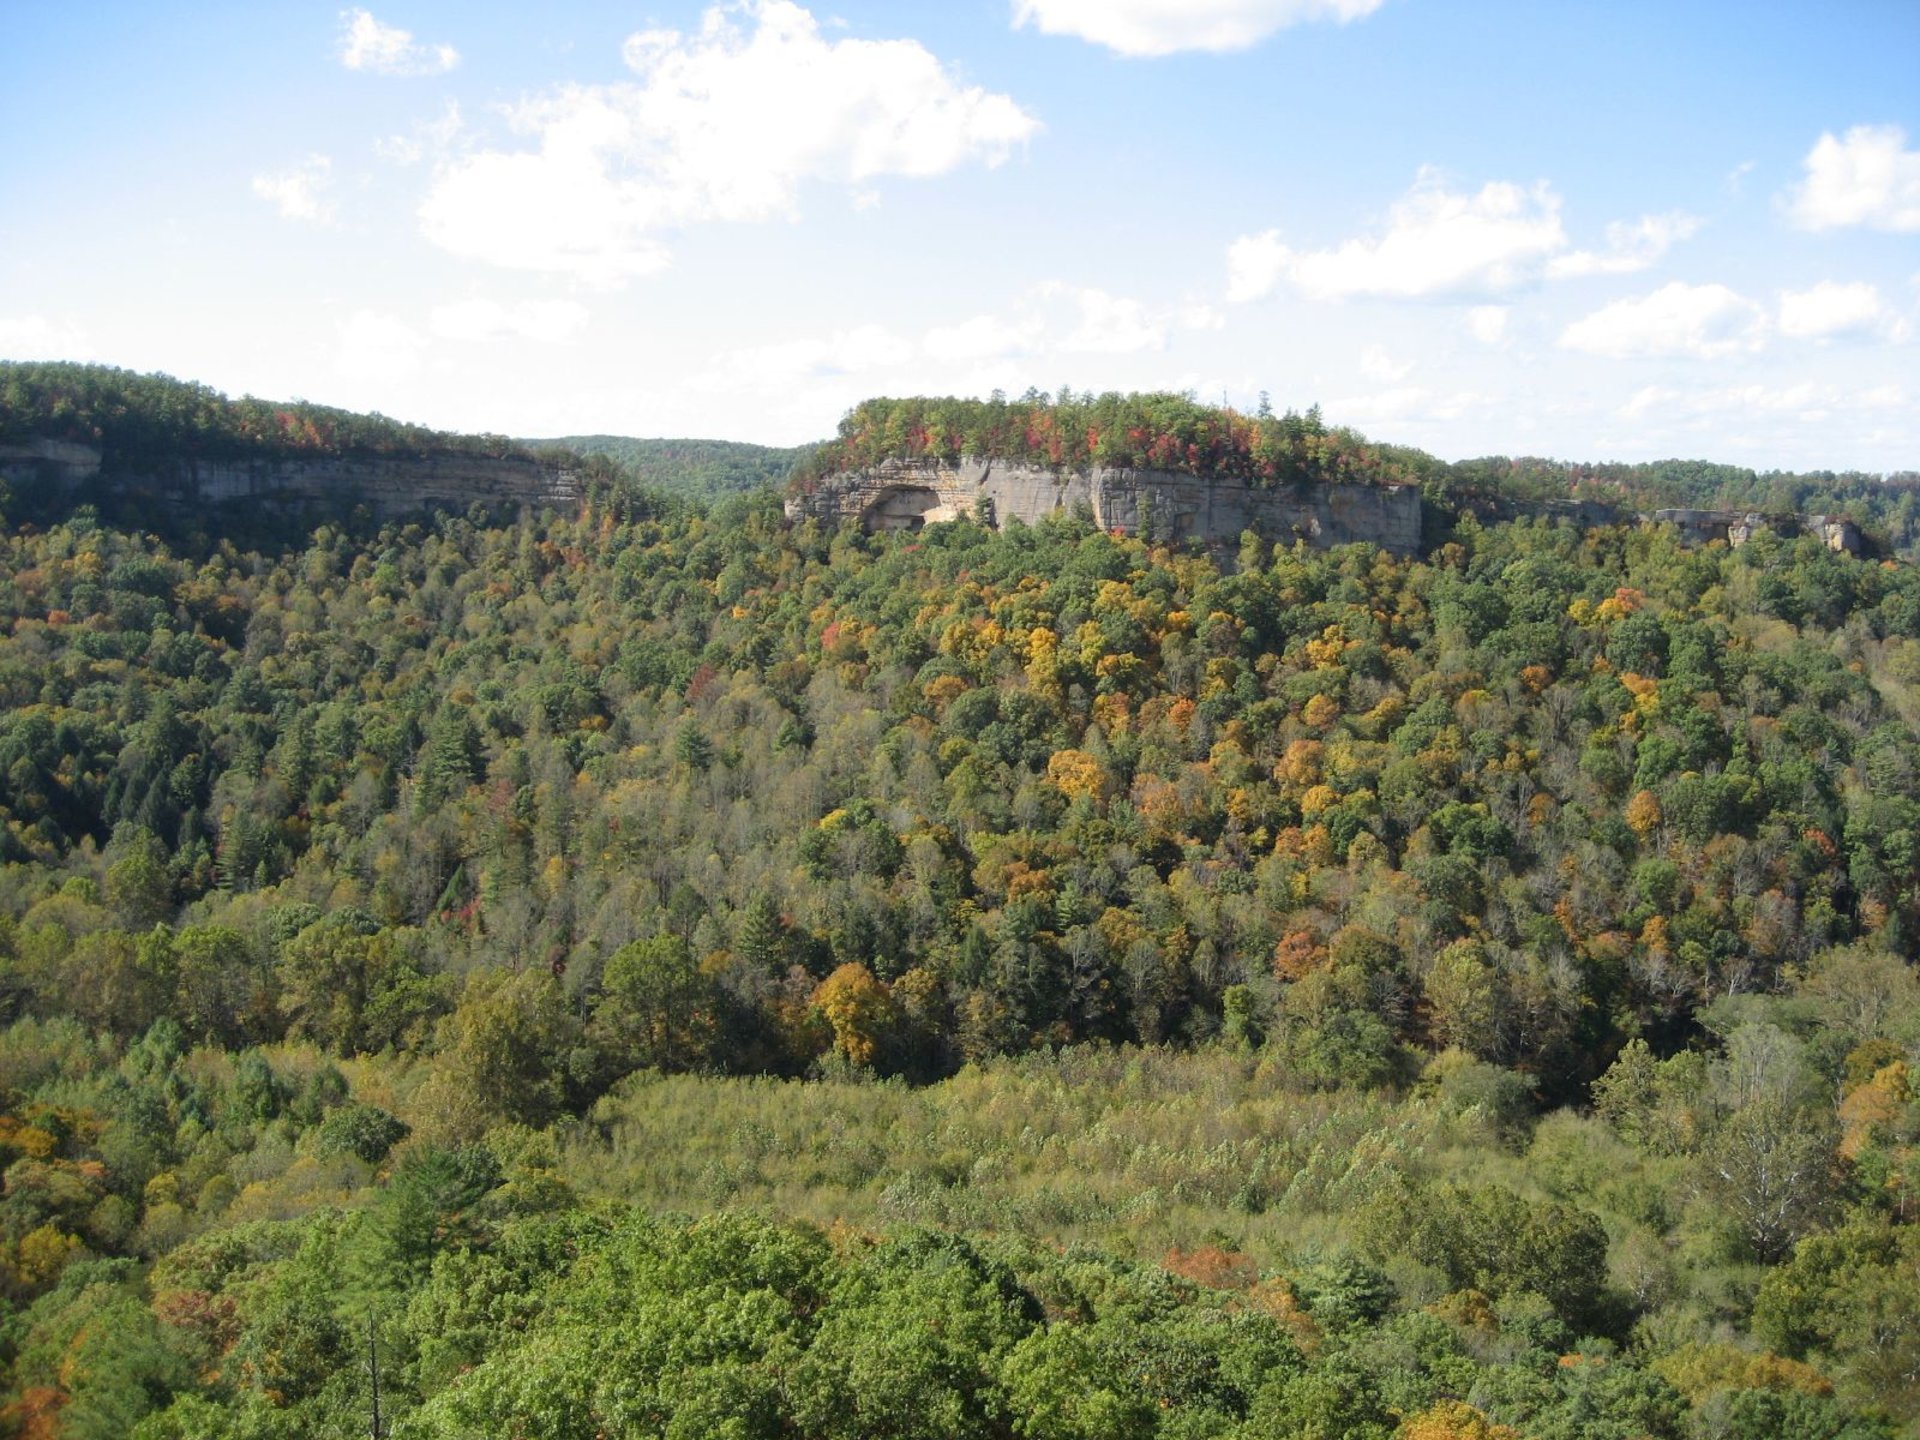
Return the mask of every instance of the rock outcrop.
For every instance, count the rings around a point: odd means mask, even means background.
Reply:
[[[1737,549],[1757,534],[1771,532],[1788,539],[1807,534],[1820,539],[1830,550],[1857,555],[1863,551],[1863,539],[1858,527],[1844,517],[1821,514],[1770,514],[1754,511],[1743,512],[1690,509],[1660,509],[1650,517],[1653,523],[1675,525],[1684,543],[1698,545],[1720,540]]]
[[[10,483],[46,479],[62,485],[76,485],[95,478],[101,470],[102,454],[96,447],[61,440],[34,438],[18,442],[0,444],[0,479]]]
[[[437,509],[464,510],[476,501],[490,506],[572,508],[583,498],[577,474],[530,459],[445,452],[414,457],[348,456],[247,460],[181,458],[158,465],[127,469],[105,464],[98,448],[61,441],[33,440],[0,447],[0,478],[13,484],[34,481],[72,488],[95,482],[160,505],[179,507],[261,504],[289,507],[365,505],[383,519]]]
[[[1160,539],[1232,545],[1248,529],[1270,540],[1302,539],[1322,547],[1365,541],[1404,555],[1418,552],[1422,537],[1421,498],[1411,486],[1321,485],[1259,488],[1237,479],[1199,477],[1172,471],[1094,467],[1087,470],[1056,472],[1040,467],[964,458],[953,464],[930,460],[891,460],[871,469],[828,476],[803,487],[786,502],[789,519],[815,518],[828,523],[854,518],[869,530],[900,530],[971,515],[1000,526],[1016,518],[1030,524],[1084,505],[1100,527]]]

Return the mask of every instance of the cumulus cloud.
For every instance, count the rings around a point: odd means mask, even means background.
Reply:
[[[1369,380],[1390,384],[1405,379],[1412,371],[1414,367],[1412,363],[1397,360],[1379,345],[1371,345],[1362,351],[1358,364],[1360,373]]]
[[[385,137],[374,142],[374,151],[379,158],[403,166],[418,164],[430,154],[435,155],[445,152],[460,135],[464,124],[458,102],[449,100],[439,116],[431,120],[416,123],[408,133]]]
[[[1506,337],[1510,311],[1507,306],[1485,305],[1472,308],[1467,315],[1469,332],[1480,342],[1490,345],[1500,344]]]
[[[329,192],[332,181],[331,159],[325,155],[313,154],[300,165],[287,170],[256,175],[251,182],[254,195],[272,204],[281,218],[327,225],[333,219],[333,206]]]
[[[911,341],[877,324],[836,331],[824,337],[807,338],[730,351],[718,358],[709,377],[723,389],[737,386],[766,389],[896,367],[913,358],[916,349]]]
[[[1788,212],[1795,224],[1805,229],[1818,230],[1861,226],[1887,231],[1910,233],[1920,231],[1920,150],[1906,149],[1906,131],[1897,125],[1863,125],[1850,128],[1842,138],[1824,132],[1804,160],[1805,179],[1788,197]]]
[[[1343,23],[1369,16],[1384,0],[1014,0],[1014,26],[1033,26],[1045,34],[1079,37],[1128,57],[1158,57],[1182,51],[1229,52],[1248,48],[1280,30],[1307,21],[1330,20]]]
[[[1900,339],[1906,329],[1885,305],[1878,289],[1873,284],[1824,281],[1802,291],[1782,292],[1779,302],[1778,326],[1781,333],[1789,337],[1819,340],[1877,335]]]
[[[1671,247],[1697,233],[1702,223],[1699,218],[1681,212],[1645,216],[1634,222],[1613,222],[1606,229],[1607,247],[1604,251],[1577,250],[1555,257],[1547,266],[1548,277],[1562,278],[1633,273],[1648,269],[1660,260]]]
[[[1717,421],[1725,417],[1765,415],[1814,424],[1844,414],[1860,415],[1902,410],[1908,405],[1905,391],[1896,383],[1863,389],[1804,381],[1785,385],[1755,384],[1687,390],[1664,386],[1646,386],[1636,392],[1617,412],[1623,418],[1635,420]]]
[[[1298,251],[1285,246],[1277,230],[1239,238],[1229,247],[1229,298],[1238,302],[1262,298],[1285,281],[1310,298],[1335,300],[1366,296],[1399,298],[1500,293],[1538,279],[1550,259],[1568,246],[1557,195],[1545,183],[1527,187],[1492,181],[1473,194],[1450,191],[1435,172],[1425,170],[1410,193],[1392,207],[1383,231],[1319,251]]]
[[[1259,300],[1285,284],[1311,298],[1334,301],[1360,297],[1405,299],[1494,296],[1550,279],[1638,272],[1654,266],[1672,246],[1696,234],[1702,221],[1677,211],[1609,224],[1604,250],[1573,249],[1561,218],[1562,199],[1546,181],[1527,186],[1494,180],[1473,193],[1452,189],[1440,171],[1428,166],[1375,230],[1326,249],[1306,251],[1288,247],[1277,229],[1239,237],[1228,246],[1228,299],[1235,301]]]
[[[1676,356],[1714,358],[1757,348],[1764,338],[1765,318],[1760,306],[1721,284],[1691,285],[1675,281],[1643,297],[1618,300],[1569,325],[1558,340],[1562,347],[1613,358]]]
[[[917,41],[824,40],[814,16],[790,0],[750,0],[744,7],[708,10],[697,34],[652,29],[629,37],[622,52],[638,81],[599,86],[572,86],[520,106],[509,117],[533,148],[473,153],[442,167],[419,211],[424,234],[448,251],[507,267],[570,274],[595,282],[614,283],[663,268],[670,258],[662,233],[702,221],[760,221],[795,214],[802,184],[821,181],[862,189],[880,176],[931,177],[974,162],[995,166],[1039,130],[1038,121],[1007,96],[964,84]]]
[[[1003,312],[980,315],[951,326],[935,327],[924,336],[923,351],[931,359],[972,361],[1029,357],[1044,353],[1067,355],[1123,355],[1166,350],[1173,331],[1218,329],[1224,321],[1217,311],[1205,305],[1157,306],[1095,288],[1050,281],[1032,288]]]
[[[485,298],[475,298],[436,306],[430,317],[430,328],[437,337],[459,341],[478,342],[502,339],[520,339],[549,344],[561,344],[575,337],[585,327],[590,315],[585,306],[572,301],[523,301],[509,305]]]
[[[338,326],[334,360],[336,372],[355,381],[390,382],[408,378],[420,369],[428,343],[425,337],[397,317],[364,308],[356,312]]]
[[[1091,287],[1051,280],[1028,289],[1002,309],[930,328],[916,338],[878,325],[866,325],[818,336],[731,351],[719,356],[693,384],[702,389],[741,387],[766,390],[862,377],[862,385],[971,391],[986,374],[1001,377],[1009,364],[1029,372],[1051,357],[1120,357],[1168,350],[1175,332],[1218,328],[1222,318],[1208,306],[1156,305]]]
[[[1329,403],[1329,409],[1344,421],[1364,429],[1399,424],[1452,422],[1494,404],[1494,397],[1471,390],[1439,391],[1419,386],[1398,386],[1367,395],[1337,397]]]
[[[1032,25],[1044,35],[1069,35],[1101,45],[1123,56],[1170,56],[1181,50],[1243,50],[1290,26],[1323,18],[1343,24],[1378,11],[1383,0],[1014,0],[1014,26]]]
[[[923,342],[924,351],[930,358],[947,361],[974,361],[1032,355],[1040,348],[1044,334],[1044,320],[1032,312],[1018,316],[983,314],[953,325],[936,327],[928,331]]]
[[[389,76],[406,77],[440,74],[451,70],[459,64],[458,52],[449,44],[428,45],[416,42],[410,31],[381,23],[368,10],[358,8],[342,12],[342,29],[338,53],[342,64],[348,69]]]
[[[0,317],[0,358],[12,360],[79,360],[92,358],[93,348],[85,332],[69,322],[53,321],[42,315],[35,314],[13,317]]]

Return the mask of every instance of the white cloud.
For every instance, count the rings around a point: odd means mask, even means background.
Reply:
[[[1168,324],[1164,318],[1150,313],[1147,307],[1137,300],[1111,295],[1098,289],[1086,288],[1067,292],[1078,311],[1078,324],[1060,340],[1058,348],[1065,353],[1117,355],[1163,350],[1167,343]]]
[[[1798,226],[1812,230],[1859,226],[1898,232],[1920,232],[1920,151],[1905,149],[1906,133],[1899,125],[1863,125],[1850,128],[1842,139],[1825,132],[1805,158],[1805,180],[1788,198],[1789,215]]]
[[[914,357],[914,344],[881,326],[869,324],[828,335],[735,350],[718,357],[707,378],[722,388],[744,386],[777,389],[797,383],[897,367]]]
[[[1840,337],[1882,334],[1899,339],[1905,328],[1889,311],[1874,284],[1824,281],[1802,291],[1784,292],[1780,295],[1778,324],[1781,333],[1790,337],[1822,340]]]
[[[1358,362],[1360,373],[1366,378],[1377,382],[1391,384],[1406,378],[1415,369],[1411,362],[1396,361],[1382,346],[1374,345],[1363,350]]]
[[[1650,268],[1675,244],[1690,238],[1701,226],[1700,218],[1679,212],[1645,216],[1633,223],[1615,222],[1606,227],[1607,249],[1601,252],[1579,250],[1558,256],[1548,263],[1547,273],[1550,278],[1574,278],[1583,276],[1634,273]]]
[[[1260,234],[1237,237],[1228,247],[1228,276],[1227,297],[1230,302],[1242,302],[1262,298],[1272,292],[1288,272],[1293,253],[1281,242],[1278,230],[1270,230]]]
[[[980,315],[954,325],[929,329],[922,342],[923,354],[935,360],[972,361],[1028,357],[1040,354],[1117,356],[1167,350],[1172,331],[1219,329],[1224,322],[1216,310],[1206,305],[1155,306],[1098,289],[1052,281],[1033,287],[1004,312]]]
[[[328,193],[332,182],[330,157],[315,153],[299,166],[288,170],[257,175],[251,180],[254,195],[273,204],[281,218],[320,224],[330,223],[333,217],[333,205]]]
[[[1284,280],[1313,299],[1336,300],[1359,296],[1403,298],[1500,293],[1538,279],[1548,261],[1567,246],[1558,197],[1545,183],[1526,188],[1506,182],[1490,182],[1473,194],[1451,192],[1431,170],[1423,171],[1412,190],[1392,207],[1383,233],[1349,240],[1333,249],[1305,252],[1288,249],[1276,230],[1237,239],[1229,248],[1229,299],[1240,301],[1261,298]]]
[[[1651,385],[1637,391],[1617,412],[1624,419],[1676,422],[1717,421],[1729,416],[1767,416],[1816,423],[1843,414],[1867,414],[1904,409],[1908,401],[1902,387],[1892,384],[1863,389],[1806,381],[1785,385],[1756,384],[1687,390]]]
[[[1090,287],[1052,281],[1032,286],[1001,309],[928,329],[916,338],[877,324],[725,352],[687,382],[695,392],[758,393],[786,401],[807,390],[853,398],[879,390],[933,393],[982,393],[996,386],[1029,383],[1051,360],[1087,356],[1103,362],[1168,350],[1174,333],[1219,327],[1218,313],[1203,305],[1155,305]]]
[[[15,317],[0,317],[0,358],[21,361],[83,360],[93,358],[95,352],[85,332],[69,322],[54,322],[38,314]]]
[[[1625,299],[1609,304],[1567,327],[1559,339],[1560,346],[1616,359],[1680,355],[1712,358],[1757,348],[1764,338],[1765,316],[1758,305],[1721,284],[1691,285],[1675,281],[1644,297]]]
[[[550,344],[563,343],[575,337],[585,326],[590,316],[585,306],[573,301],[523,301],[509,305],[481,297],[437,306],[430,316],[430,328],[437,337],[472,342],[502,339],[521,339]]]
[[[1474,338],[1485,344],[1498,345],[1506,338],[1510,312],[1507,306],[1485,305],[1472,308],[1468,313],[1468,327]]]
[[[1040,347],[1045,323],[1036,313],[1016,318],[993,314],[981,315],[951,326],[937,327],[927,332],[923,342],[924,353],[937,360],[972,361],[1031,355]]]
[[[374,142],[374,151],[379,158],[404,166],[417,164],[429,154],[439,154],[447,150],[459,136],[463,126],[463,118],[458,103],[450,100],[437,118],[415,124],[408,134],[390,136]]]
[[[1308,21],[1331,20],[1343,23],[1362,18],[1377,10],[1384,0],[1014,0],[1014,26],[1033,25],[1044,34],[1076,36],[1128,57],[1158,57],[1182,51],[1226,52],[1248,48],[1281,29]]]
[[[408,324],[390,315],[363,309],[356,312],[338,327],[334,363],[337,373],[355,381],[392,382],[408,378],[419,370],[428,341]]]
[[[1342,422],[1364,429],[1401,424],[1452,422],[1494,403],[1492,397],[1470,390],[1442,392],[1419,386],[1401,386],[1366,395],[1338,397],[1328,403],[1328,411]]]
[[[639,83],[569,87],[512,111],[513,127],[537,141],[533,150],[481,152],[442,168],[419,211],[428,239],[455,253],[508,267],[569,274],[606,284],[658,270],[670,260],[660,234],[700,221],[760,221],[795,213],[801,186],[812,180],[856,187],[882,176],[931,177],[974,161],[996,166],[1040,128],[1009,96],[965,85],[915,41],[824,40],[812,14],[788,0],[751,0],[736,9],[709,9],[697,35],[648,30],[628,38],[623,52]]]
[[[410,31],[381,23],[368,10],[356,8],[342,13],[343,26],[339,46],[339,58],[347,69],[397,77],[410,77],[445,73],[459,65],[459,54],[450,44],[429,45],[417,43]]]

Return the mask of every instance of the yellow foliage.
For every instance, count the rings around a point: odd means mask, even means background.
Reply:
[[[1658,681],[1629,671],[1619,673],[1620,684],[1630,692],[1635,714],[1642,717],[1650,717],[1659,711]]]
[[[1314,669],[1326,669],[1337,665],[1348,647],[1348,641],[1341,626],[1334,624],[1326,627],[1320,638],[1308,641],[1304,647],[1308,662]]]
[[[923,696],[936,711],[943,712],[952,701],[971,687],[963,677],[952,675],[943,675],[929,681],[923,689]]]
[[[1769,1353],[1749,1353],[1727,1343],[1686,1345],[1653,1361],[1653,1369],[1695,1404],[1713,1392],[1725,1389],[1760,1389],[1800,1392],[1818,1397],[1833,1394],[1833,1383],[1812,1366]]]
[[[1307,790],[1300,798],[1300,807],[1303,817],[1311,820],[1340,804],[1341,796],[1333,788],[1325,784],[1316,784]]]
[[[1643,842],[1663,821],[1663,812],[1658,798],[1650,790],[1641,790],[1633,796],[1626,806],[1625,815],[1626,822]]]
[[[1078,749],[1061,749],[1050,757],[1047,768],[1047,779],[1070,799],[1085,797],[1098,797],[1104,786],[1106,777],[1102,765],[1096,757]]]
[[[854,1064],[863,1066],[871,1064],[894,1012],[890,992],[863,963],[851,962],[842,965],[817,986],[811,1002],[826,1018],[834,1033],[834,1046]]]
[[[1519,1432],[1508,1426],[1494,1424],[1480,1411],[1462,1401],[1444,1400],[1426,1410],[1405,1419],[1395,1433],[1396,1440],[1520,1440]]]
[[[1323,728],[1339,718],[1341,711],[1339,704],[1328,696],[1323,694],[1317,694],[1308,701],[1302,712],[1302,718],[1307,725],[1316,729]]]
[[[1650,955],[1664,956],[1670,953],[1669,927],[1664,917],[1655,914],[1646,921],[1640,934],[1640,941]]]
[[[1319,740],[1298,739],[1290,742],[1274,771],[1275,778],[1286,784],[1303,788],[1315,785],[1321,781],[1325,747]]]
[[[1460,1327],[1491,1333],[1499,1331],[1498,1319],[1490,1299],[1486,1294],[1476,1289],[1469,1288],[1451,1293],[1426,1307],[1427,1312]]]
[[[1126,735],[1129,727],[1130,701],[1126,693],[1116,692],[1095,696],[1092,707],[1093,718],[1110,738]]]
[[[40,1288],[51,1284],[71,1261],[80,1255],[84,1248],[75,1236],[64,1234],[51,1224],[44,1224],[21,1237],[17,1248],[14,1268],[18,1281],[30,1288]]]

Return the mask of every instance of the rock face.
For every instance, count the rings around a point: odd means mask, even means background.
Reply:
[[[50,481],[67,488],[96,481],[165,506],[210,506],[243,503],[289,506],[364,504],[378,516],[391,517],[436,509],[463,510],[476,501],[492,506],[572,508],[582,499],[582,487],[575,473],[529,460],[448,453],[408,458],[323,456],[307,459],[253,460],[180,459],[141,473],[123,473],[103,465],[99,449],[60,441],[36,440],[0,448],[0,478],[16,484],[27,480]]]
[[[1754,511],[1739,512],[1690,509],[1660,509],[1651,518],[1653,523],[1675,525],[1683,542],[1695,546],[1721,540],[1738,549],[1757,534],[1771,532],[1788,539],[1807,534],[1820,539],[1829,549],[1858,556],[1864,547],[1860,529],[1844,517],[1821,514],[1770,514]]]
[[[787,500],[787,515],[795,520],[810,516],[831,523],[852,517],[871,531],[916,529],[925,524],[973,515],[1000,526],[1015,518],[1030,524],[1085,504],[1100,527],[1160,539],[1232,545],[1248,529],[1269,540],[1303,539],[1320,548],[1364,541],[1401,554],[1417,553],[1423,534],[1419,491],[1409,486],[1322,485],[1257,488],[1237,479],[1197,477],[1174,471],[1097,468],[1057,473],[1044,468],[964,458],[954,465],[932,460],[891,460],[871,469],[828,476]]]
[[[102,454],[97,448],[65,441],[35,438],[12,444],[0,444],[0,479],[13,483],[45,477],[62,484],[77,484],[96,477],[101,467]]]

